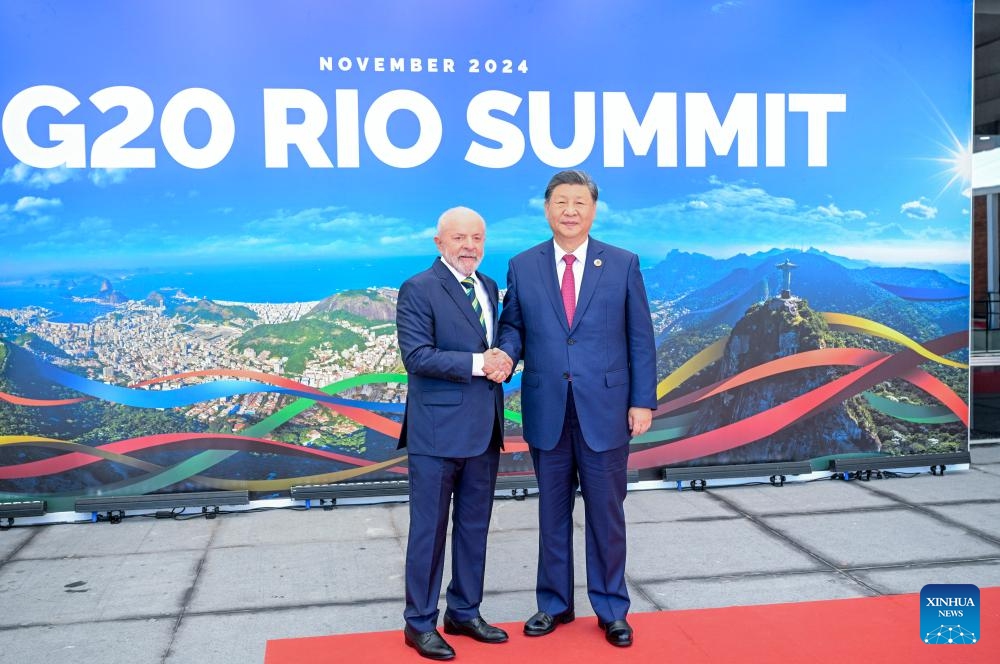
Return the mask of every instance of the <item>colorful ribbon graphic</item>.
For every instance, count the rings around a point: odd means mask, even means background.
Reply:
[[[407,383],[406,374],[370,374],[345,379],[319,389],[282,377],[252,371],[219,369],[187,372],[147,380],[125,388],[87,379],[36,359],[37,374],[61,386],[75,390],[85,396],[59,399],[39,399],[0,392],[0,400],[27,408],[70,406],[92,398],[142,408],[172,408],[255,393],[276,393],[298,398],[236,435],[176,432],[116,441],[96,446],[30,435],[0,436],[0,448],[29,447],[61,453],[55,456],[0,467],[0,480],[22,480],[56,475],[108,462],[132,469],[140,476],[101,486],[102,495],[132,495],[158,491],[185,481],[213,489],[246,489],[259,492],[283,491],[297,484],[338,482],[380,472],[405,473],[405,455],[377,462],[360,456],[269,440],[271,432],[317,404],[354,421],[357,425],[398,439],[400,423],[381,414],[401,414],[404,404],[346,399],[334,395],[366,384]],[[873,409],[902,421],[929,425],[968,421],[968,406],[951,388],[919,366],[925,360],[960,369],[968,365],[943,356],[966,346],[966,332],[959,332],[922,344],[879,323],[848,314],[826,313],[824,317],[832,328],[883,338],[905,348],[894,354],[856,348],[822,348],[779,358],[670,400],[665,398],[723,355],[727,337],[710,344],[663,379],[656,388],[660,402],[651,431],[633,440],[630,468],[651,468],[687,461],[744,445],[772,434],[856,395],[862,395]],[[794,371],[831,366],[855,367],[852,371],[802,395],[750,417],[695,436],[687,436],[697,414],[693,408],[729,390]],[[239,452],[293,456],[342,464],[348,468],[306,476],[259,479],[232,479],[214,475],[210,471]],[[935,405],[904,403],[868,391],[876,384],[894,378],[907,381],[939,402]],[[192,449],[198,453],[174,465],[164,466],[136,457],[135,453],[159,449]],[[506,438],[505,454],[525,452],[528,445],[519,437]],[[46,496],[3,494],[13,498],[64,498],[80,494],[69,491]],[[520,389],[520,373],[504,389],[508,393]],[[520,412],[505,410],[505,418],[520,424]],[[169,389],[159,389],[166,384],[179,384]]]

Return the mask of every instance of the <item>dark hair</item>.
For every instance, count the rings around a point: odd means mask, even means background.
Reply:
[[[552,192],[557,186],[564,184],[579,185],[583,185],[587,186],[595,203],[598,201],[598,188],[596,184],[585,171],[577,170],[564,170],[554,175],[549,182],[545,191],[544,200],[548,202]]]

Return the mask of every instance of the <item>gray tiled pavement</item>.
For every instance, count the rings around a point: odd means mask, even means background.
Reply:
[[[185,663],[231,664],[262,661],[267,639],[401,628],[403,564],[408,516],[405,502],[308,510],[276,509],[178,520],[131,517],[118,524],[96,523],[20,526],[0,533],[0,664],[40,661],[50,664],[101,662],[110,664]],[[971,470],[935,475],[848,482],[828,480],[771,485],[717,487],[701,492],[661,489],[633,491],[626,501],[629,535],[628,582],[635,612],[787,602],[918,592],[926,583],[973,583],[981,587],[1000,586],[1000,446],[973,446]],[[537,538],[535,498],[498,501],[494,508],[483,613],[491,622],[520,622],[534,611],[533,583]],[[578,581],[583,580],[582,500],[576,511]],[[577,615],[592,615],[583,585],[576,592]]]

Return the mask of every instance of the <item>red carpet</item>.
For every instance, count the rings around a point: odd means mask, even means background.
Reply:
[[[618,649],[606,643],[594,617],[582,617],[545,637],[527,638],[521,633],[522,623],[502,624],[512,637],[506,645],[484,645],[465,637],[446,637],[457,652],[455,661],[496,664],[544,662],[548,664],[582,664],[604,662],[799,662],[807,659],[811,664],[877,662],[904,662],[908,664],[951,662],[995,664],[1000,661],[1000,588],[981,588],[980,642],[973,645],[927,645],[920,640],[919,594],[786,604],[632,614],[628,617],[636,632],[635,644],[629,649]],[[427,662],[404,644],[401,629],[396,631],[268,641],[265,664]]]

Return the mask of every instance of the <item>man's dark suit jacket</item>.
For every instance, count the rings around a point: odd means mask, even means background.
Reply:
[[[485,352],[489,348],[484,330],[471,306],[464,288],[439,258],[430,268],[408,279],[401,287],[397,305],[397,323],[399,347],[408,376],[408,393],[399,448],[407,447],[410,453],[455,458],[468,458],[483,453],[490,444],[495,422],[503,423],[503,387],[482,377],[471,377],[472,354]],[[498,307],[498,290],[496,282],[478,271],[477,276],[487,291],[494,316],[494,340]]]
[[[635,254],[590,238],[572,327],[568,326],[559,286],[552,239],[511,258],[498,346],[514,360],[524,359],[521,393],[524,439],[539,450],[551,450],[559,440],[566,410],[567,388],[570,377],[582,433],[588,446],[596,451],[606,451],[628,443],[630,438],[626,411],[631,407],[656,408],[656,369],[655,342],[648,303]]]

